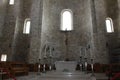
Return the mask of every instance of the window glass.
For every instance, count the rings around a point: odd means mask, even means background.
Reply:
[[[108,33],[110,33],[114,32],[113,23],[112,19],[110,18],[106,18],[106,28]]]
[[[30,19],[26,19],[24,23],[24,27],[23,32],[25,34],[29,34],[30,32],[30,26],[31,22]]]
[[[68,9],[66,9],[62,11],[61,14],[61,30],[65,31],[69,31],[73,30],[73,18],[72,11]]]

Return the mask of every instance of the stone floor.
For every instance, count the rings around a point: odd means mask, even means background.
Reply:
[[[45,73],[41,73],[39,76],[37,73],[30,73],[28,74],[30,75],[26,76],[17,77],[17,80],[107,80],[109,79],[105,76],[106,75],[101,73],[97,73],[96,72],[95,77],[91,77],[91,73],[87,74],[86,73],[77,71],[73,72],[59,72],[53,71],[49,71]],[[13,79],[9,79],[7,80],[11,80]]]

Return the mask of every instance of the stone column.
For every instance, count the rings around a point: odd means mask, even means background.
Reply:
[[[31,15],[31,39],[30,48],[29,59],[29,63],[36,63],[41,56],[40,53],[41,39],[41,32],[42,20],[42,16],[43,2],[42,0],[33,0],[32,4]]]
[[[1,42],[2,42],[1,48],[2,50],[1,54],[2,53],[7,54],[8,58],[7,59],[8,61],[12,60],[12,43],[14,35],[15,23],[15,21],[16,23],[15,18],[16,20],[14,11],[15,5],[10,5],[8,0],[0,0],[3,1],[2,4],[4,5],[3,9],[2,7],[0,8],[5,10],[1,10],[0,11],[4,12],[3,13],[4,20],[3,18],[4,22],[2,23],[4,24],[2,30],[1,28],[2,32],[2,38],[0,38],[4,40],[2,41],[0,41]],[[0,3],[1,4],[1,1]]]
[[[97,33],[97,29],[96,25],[97,27],[96,18],[96,14],[95,5],[95,1],[93,0],[90,1],[91,13],[91,21],[92,25],[90,29],[91,31],[89,35],[90,37],[89,38],[90,42],[89,40],[90,48],[90,60],[91,58],[94,59],[95,57],[95,45],[94,40],[95,42],[94,37],[94,33]]]
[[[22,9],[23,5],[22,2],[24,1],[22,0],[16,0],[14,5],[12,6],[13,8],[13,13],[15,18],[14,25],[14,32],[12,44],[12,49],[11,60],[13,61],[17,61],[21,58],[22,59],[20,55],[19,54],[20,52],[20,48],[21,50],[21,52],[23,51],[22,50],[20,47],[22,46],[19,45],[22,38],[20,40],[20,36],[22,36],[23,25],[24,21],[22,16],[22,12],[23,8]],[[24,54],[24,53],[20,53],[22,54],[21,55]]]
[[[93,30],[97,30],[92,32],[94,33],[92,35],[93,37],[92,42],[94,42],[94,46],[93,49],[94,47],[93,54],[93,55],[95,59],[94,60],[95,62],[104,63],[108,63],[109,61],[108,54],[106,46],[106,41],[105,30],[106,32],[105,28],[106,30],[105,24],[105,20],[107,16],[106,15],[106,7],[105,0],[94,0],[94,7],[95,11],[94,14],[95,12],[95,17],[92,18],[96,18],[93,20],[97,21],[92,25],[94,26],[93,29]],[[97,28],[94,29],[95,26]]]

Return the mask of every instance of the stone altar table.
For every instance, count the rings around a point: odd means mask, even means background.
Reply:
[[[56,71],[64,71],[71,72],[75,71],[77,64],[77,62],[75,61],[56,61],[55,63]]]

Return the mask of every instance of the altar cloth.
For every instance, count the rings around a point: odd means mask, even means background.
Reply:
[[[77,62],[75,61],[56,61],[55,63],[56,71],[67,71],[72,72],[76,70]]]

